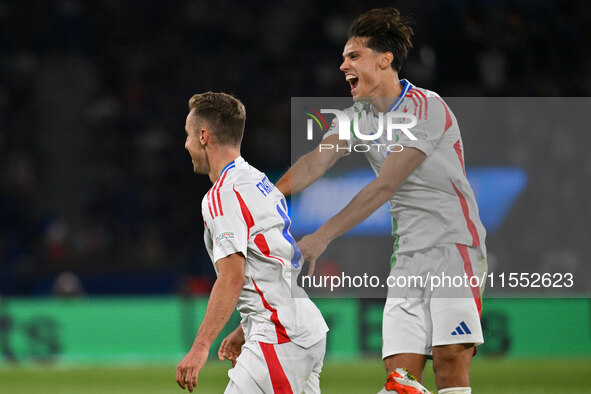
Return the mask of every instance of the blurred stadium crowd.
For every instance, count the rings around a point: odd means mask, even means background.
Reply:
[[[277,176],[290,165],[290,96],[347,96],[349,88],[338,69],[349,23],[360,13],[383,2],[287,0],[275,1],[96,1],[64,0],[60,1],[0,1],[0,294],[48,294],[58,273],[69,271],[77,273],[88,293],[134,293],[207,292],[214,272],[203,248],[200,200],[210,186],[209,179],[192,175],[190,159],[184,148],[184,123],[188,99],[193,93],[209,90],[232,92],[246,103],[248,115],[244,155],[252,164]],[[414,13],[416,35],[413,48],[401,76],[446,96],[589,96],[591,92],[591,8],[587,1],[467,1],[408,1],[391,2],[405,14]],[[590,137],[587,130],[569,130],[551,135],[538,136],[535,129],[524,128],[515,143],[502,149],[490,149],[490,139],[465,135],[468,165],[520,165],[530,173],[530,183],[501,230],[488,238],[488,246],[497,263],[506,266],[550,264],[567,261],[575,272],[589,274],[586,258],[591,255],[588,206],[591,174]]]

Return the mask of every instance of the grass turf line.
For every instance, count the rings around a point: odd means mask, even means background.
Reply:
[[[155,366],[91,366],[66,368],[58,366],[32,366],[0,367],[0,393],[70,394],[79,393],[97,394],[102,393],[179,393],[184,392],[175,384],[175,365]],[[508,394],[521,394],[525,392],[533,394],[559,393],[580,394],[591,392],[591,378],[588,373],[591,369],[591,359],[521,360],[483,359],[475,358],[472,370],[472,385],[474,393],[485,394],[497,394],[501,392]],[[321,386],[323,394],[375,394],[383,383],[385,376],[381,362],[373,359],[351,362],[326,361],[321,378]],[[229,364],[210,360],[200,375],[198,393],[222,393],[228,380],[227,371]],[[433,375],[430,362],[426,367],[425,384],[431,390],[435,389]]]

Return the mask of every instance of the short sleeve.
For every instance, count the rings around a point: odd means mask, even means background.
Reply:
[[[452,119],[448,109],[440,99],[436,98],[430,98],[421,102],[416,106],[409,106],[408,113],[414,113],[417,118],[417,124],[408,130],[417,140],[412,140],[409,136],[400,130],[398,131],[399,135],[399,139],[397,143],[405,147],[412,147],[420,150],[428,156],[432,153],[436,146],[442,138],[443,134],[451,125]]]
[[[347,129],[348,134],[349,138],[346,140],[350,145],[355,143],[356,137],[353,128],[353,120],[355,116],[359,116],[358,117],[357,121],[359,121],[364,111],[367,111],[366,105],[362,103],[356,103],[356,104],[344,110],[344,112],[347,116],[350,123]],[[339,134],[339,122],[337,116],[335,116],[327,132],[323,135],[323,140],[332,135]]]
[[[339,132],[338,123],[339,125],[337,117],[335,116],[331,123],[331,124],[327,132],[324,134],[323,139],[325,139],[330,136],[333,135],[338,134]]]
[[[211,216],[209,232],[211,236],[213,260],[215,262],[234,253],[242,253],[246,258],[249,233],[249,229],[241,207],[239,194],[234,189],[231,185],[224,185],[223,190],[215,189],[208,193],[208,209],[211,204]]]

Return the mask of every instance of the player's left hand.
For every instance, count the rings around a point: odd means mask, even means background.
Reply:
[[[241,353],[242,346],[245,342],[244,334],[241,326],[239,324],[238,328],[228,335],[222,342],[218,351],[218,356],[221,362],[226,359],[230,360],[232,364],[232,367],[235,367],[238,357]]]
[[[315,233],[304,236],[297,244],[302,254],[304,260],[309,262],[308,276],[312,276],[315,269],[316,261],[320,256],[326,249],[329,243],[323,239],[318,233]]]
[[[194,345],[191,349],[178,365],[176,373],[176,380],[179,386],[183,389],[188,388],[188,392],[193,392],[193,389],[197,387],[199,373],[207,361],[209,350],[208,348],[199,348]]]

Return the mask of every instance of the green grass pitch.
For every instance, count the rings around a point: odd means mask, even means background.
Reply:
[[[0,393],[19,393],[28,394],[57,393],[61,394],[80,393],[183,393],[174,381],[175,365],[119,366],[104,366],[64,367],[59,365],[52,366],[0,366]],[[474,394],[532,394],[561,393],[576,394],[591,393],[591,359],[520,360],[486,359],[477,357],[474,361],[472,371],[472,386]],[[359,361],[349,362],[339,362],[327,360],[321,378],[321,387],[324,394],[376,394],[385,378],[380,360],[364,359]],[[226,373],[229,363],[222,363],[216,360],[210,360],[200,375],[198,393],[222,393],[228,379]],[[429,389],[434,390],[433,375],[430,362],[426,368],[425,383]]]

